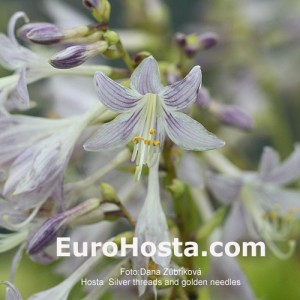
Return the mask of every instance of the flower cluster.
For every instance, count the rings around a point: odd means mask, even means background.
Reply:
[[[202,55],[206,55],[223,38],[214,32],[178,33],[169,42],[161,33],[169,27],[168,9],[160,0],[126,1],[124,13],[131,16],[129,24],[139,29],[110,30],[111,5],[109,0],[84,0],[83,5],[90,12],[92,19],[78,18],[80,24],[67,24],[68,17],[74,21],[79,13],[55,0],[46,4],[56,23],[30,22],[25,12],[16,12],[9,21],[7,35],[0,33],[0,65],[13,73],[0,79],[0,253],[17,248],[11,267],[9,280],[0,281],[6,288],[6,300],[21,300],[23,291],[17,289],[14,278],[23,254],[36,263],[49,264],[58,259],[55,249],[57,238],[66,235],[79,242],[90,241],[117,245],[116,260],[107,260],[99,245],[96,256],[60,258],[55,271],[66,277],[59,284],[44,291],[35,290],[28,300],[67,300],[73,287],[84,277],[91,279],[101,277],[101,286],[86,290],[85,300],[99,299],[110,287],[110,278],[121,278],[120,269],[132,269],[142,284],[133,285],[139,296],[152,292],[147,287],[147,280],[160,281],[153,289],[156,298],[157,290],[170,299],[196,299],[200,289],[193,285],[187,288],[177,286],[169,279],[188,279],[177,275],[173,277],[153,274],[163,269],[200,269],[202,261],[173,255],[161,256],[155,253],[145,257],[140,250],[137,256],[128,251],[124,257],[118,257],[122,238],[129,242],[136,238],[139,242],[154,245],[169,243],[172,239],[204,245],[218,239],[224,242],[247,240],[263,241],[277,257],[284,259],[293,256],[297,237],[293,225],[300,217],[299,187],[300,167],[300,147],[297,143],[294,151],[283,163],[279,163],[279,154],[272,147],[264,147],[258,172],[246,170],[246,164],[240,164],[238,155],[232,159],[242,167],[238,168],[228,158],[249,144],[240,142],[240,136],[244,137],[255,127],[254,116],[241,102],[227,103],[212,96],[217,90],[202,86],[202,71],[196,60]],[[255,299],[255,295],[237,260],[233,257],[211,258],[207,278],[219,280],[233,279],[242,283],[239,287],[210,287],[211,299]],[[123,60],[123,67],[111,67],[106,59]],[[32,94],[27,85],[45,79]],[[21,19],[26,23],[17,30],[18,40],[15,34],[17,21]],[[112,293],[125,295],[124,290],[115,288]],[[101,65],[94,63],[100,55]],[[190,275],[189,280],[197,279],[195,275]],[[133,297],[129,288],[128,299]],[[232,132],[227,126],[236,127]]]

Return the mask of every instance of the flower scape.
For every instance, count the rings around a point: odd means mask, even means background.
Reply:
[[[232,0],[203,5],[201,19],[191,20],[187,8],[202,9],[188,1],[183,6],[187,12],[186,24],[173,24],[171,12],[178,10],[182,2],[166,3],[161,0],[126,1],[86,0],[74,7],[58,0],[41,2],[43,12],[53,23],[48,22],[36,13],[18,11],[12,14],[7,25],[7,33],[0,33],[0,66],[6,71],[0,79],[0,273],[1,297],[6,300],[30,300],[165,299],[197,299],[228,300],[283,299],[279,290],[269,290],[259,278],[275,276],[274,272],[285,274],[284,267],[269,271],[267,265],[279,265],[283,262],[299,263],[298,249],[300,206],[300,153],[299,118],[288,117],[285,112],[300,110],[296,83],[287,80],[287,74],[293,73],[298,57],[291,55],[285,65],[280,65],[277,48],[292,52],[296,48],[289,39],[294,40],[299,23],[292,25],[282,15],[282,28],[276,27],[280,6],[276,1],[263,9],[254,0],[235,8]],[[299,299],[300,292],[293,276],[300,275],[294,270],[284,299]],[[262,259],[258,259],[244,250],[244,244],[266,246]],[[122,15],[126,29],[113,29],[115,14]],[[44,273],[47,284],[37,283]],[[18,275],[27,273],[30,283]],[[258,10],[265,12],[265,18],[259,18]],[[179,28],[186,33],[174,32],[172,28]],[[278,74],[278,62],[280,67],[286,74]],[[264,46],[268,53],[257,53]],[[236,27],[228,25],[228,16]],[[216,243],[225,247],[217,251]],[[255,36],[256,45],[251,44]]]

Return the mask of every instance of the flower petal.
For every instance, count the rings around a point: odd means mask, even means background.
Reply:
[[[30,103],[29,95],[27,87],[26,76],[26,71],[24,67],[19,74],[19,79],[16,87],[13,91],[11,97],[15,99],[13,100],[20,102],[21,106],[27,108],[29,108],[29,101]]]
[[[238,241],[242,239],[246,238],[247,232],[247,226],[245,221],[247,216],[246,217],[246,212],[244,207],[242,203],[240,201],[236,201],[232,206],[230,211],[223,226],[222,242],[226,243],[232,241]]]
[[[279,212],[279,214],[283,216],[286,215],[297,216],[295,217],[300,218],[300,190],[285,189],[272,186],[265,185],[262,189],[254,191],[257,192],[254,194],[255,198],[260,200],[262,205],[266,211],[274,210]]]
[[[208,131],[199,123],[188,116],[180,112],[174,112],[170,113],[166,112],[165,115],[165,129],[168,135],[174,143],[182,147],[187,150],[197,150],[201,151],[219,148],[225,145],[225,142],[216,137],[216,136]]]
[[[29,22],[29,19],[25,13],[21,11],[17,11],[19,12],[15,12],[10,19],[8,25],[8,36],[12,43],[13,43],[16,45],[18,45],[18,43],[15,36],[15,30],[16,24],[18,20],[18,19],[23,18],[26,23]]]
[[[136,68],[131,77],[130,81],[131,87],[132,89],[137,91],[141,94],[144,95],[148,93],[158,94],[162,89],[163,87],[160,81],[160,75],[158,65],[155,59],[151,56],[142,61],[142,63]]]
[[[160,96],[166,106],[171,109],[178,110],[182,109],[188,106],[196,100],[198,91],[201,85],[202,76],[200,66],[195,66],[184,79],[164,88],[161,92]]]
[[[236,259],[226,256],[218,258],[216,257],[212,257],[211,271],[209,278],[215,280],[226,280],[230,278],[237,281],[240,281],[241,285],[237,286],[211,285],[211,290],[211,299],[214,300],[224,299],[225,300],[255,300],[256,298],[247,279],[245,275],[241,269]]]
[[[294,181],[300,174],[300,144],[296,145],[294,152],[290,156],[290,157],[284,161],[281,165],[276,168],[273,169],[265,179],[266,181],[271,182],[277,184],[288,184]]]
[[[113,149],[121,147],[127,144],[131,138],[134,130],[135,126],[139,120],[140,115],[142,111],[138,111],[132,114],[130,113],[125,113],[120,115],[110,122],[102,126],[84,145],[84,149],[88,151],[99,151]]]
[[[259,168],[259,173],[260,177],[264,180],[264,179],[268,178],[269,175],[271,171],[272,171],[278,166],[279,162],[279,157],[277,152],[270,147],[265,147],[260,161]]]
[[[138,93],[123,86],[114,81],[101,72],[96,72],[94,79],[95,84],[97,93],[101,103],[111,110],[119,112],[127,112],[132,108],[136,106],[137,102],[143,97]]]
[[[227,176],[214,174],[209,174],[208,177],[208,181],[207,179],[208,186],[213,195],[220,201],[225,204],[227,204],[231,203],[236,200],[237,200],[242,184],[241,180],[238,179],[240,178],[235,178]]]
[[[22,300],[22,297],[19,291],[16,286],[11,283],[7,281],[3,281],[5,282],[0,282],[0,284],[3,284],[7,286],[6,292],[6,296],[5,300]]]

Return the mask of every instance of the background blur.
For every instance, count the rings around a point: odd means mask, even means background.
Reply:
[[[202,66],[204,84],[209,90],[213,98],[225,103],[235,103],[243,106],[254,118],[256,125],[254,130],[246,133],[227,127],[220,129],[233,140],[227,142],[227,154],[239,166],[246,169],[256,169],[263,145],[271,145],[284,157],[291,153],[293,146],[300,138],[300,4],[298,0],[169,0],[165,2],[170,11],[172,28],[161,32],[157,29],[162,38],[171,39],[171,34],[178,31],[187,33],[212,31],[219,34],[220,42],[215,48],[199,54],[195,60]],[[241,265],[258,297],[267,300],[300,299],[300,246],[293,257],[285,261],[279,260],[267,251],[267,258],[240,258]],[[24,258],[18,271],[15,282],[25,298],[34,293],[57,284],[63,278],[54,276],[50,270],[53,266],[47,267],[37,265]],[[16,11],[21,10],[25,11],[32,21],[40,21],[51,20],[41,0],[0,0],[0,31],[5,33],[9,17]],[[132,28],[139,23],[126,10],[124,0],[112,0],[112,28]],[[14,251],[5,255],[0,255],[0,281],[8,278],[10,264]],[[88,16],[88,11],[83,8],[80,0],[65,1]],[[166,58],[168,49],[159,49],[158,58]],[[9,73],[0,69],[1,77]],[[213,120],[208,119],[204,121],[213,124]],[[4,298],[2,289],[0,293],[0,299]]]

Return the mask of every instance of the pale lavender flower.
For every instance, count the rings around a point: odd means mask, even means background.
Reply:
[[[281,164],[279,164],[279,156],[274,150],[268,147],[264,149],[260,164],[259,172],[238,172],[236,176],[216,175],[211,175],[208,184],[214,196],[222,202],[227,204],[232,203],[233,205],[224,226],[224,240],[228,241],[241,239],[247,234],[256,239],[263,239],[274,253],[279,257],[285,258],[291,254],[294,247],[294,241],[289,241],[290,250],[286,253],[279,249],[276,242],[288,241],[293,219],[300,217],[300,191],[295,189],[287,188],[282,187],[284,184],[288,184],[296,180],[300,175],[300,146],[296,145],[295,149],[292,155]]]
[[[151,242],[157,246],[160,242],[170,242],[170,239],[167,222],[163,209],[161,205],[160,197],[158,164],[159,162],[157,161],[156,165],[150,168],[149,172],[148,185],[148,189],[145,202],[139,215],[137,222],[135,231],[135,235],[138,239],[139,243]],[[141,253],[139,256],[133,258],[133,267],[139,270],[143,268],[147,269],[149,261],[149,258],[144,256]],[[155,255],[151,258],[155,263],[163,267],[168,267],[170,263],[171,256],[164,257],[159,255]],[[146,289],[146,286],[139,285],[139,294],[143,295]]]
[[[17,108],[27,108],[29,104],[29,97],[27,87],[27,82],[31,80],[31,82],[43,77],[40,73],[43,71],[40,68],[43,63],[46,65],[46,61],[35,53],[18,44],[14,33],[16,21],[20,18],[22,18],[28,21],[26,14],[22,12],[16,12],[11,18],[8,25],[8,32],[7,36],[1,33],[0,36],[0,64],[10,70],[16,71],[15,74],[0,80],[0,104],[5,102],[9,98],[17,99],[15,100]],[[28,69],[37,67],[41,71],[36,73]]]
[[[206,150],[218,148],[223,146],[224,142],[208,131],[200,124],[188,116],[178,110],[184,109],[196,100],[198,90],[201,83],[201,71],[199,66],[194,67],[184,79],[169,86],[163,87],[160,82],[159,70],[156,60],[152,57],[148,57],[136,68],[131,77],[131,89],[125,87],[113,81],[101,72],[96,72],[95,79],[96,88],[101,102],[109,109],[121,113],[116,119],[102,127],[84,146],[86,150],[93,151],[109,150],[114,148],[123,146],[131,140],[135,143],[132,161],[136,160],[136,178],[139,179],[144,163],[151,167],[156,162],[165,139],[165,133],[169,136],[174,143],[188,150]]]
[[[210,287],[211,295],[211,300],[255,300],[256,298],[245,275],[242,271],[236,259],[229,257],[225,256],[220,258],[212,257],[210,274],[208,278],[215,280],[226,280],[230,279],[232,280],[239,281],[241,285],[214,285]]]
[[[6,290],[6,295],[5,300],[22,300],[22,297],[19,291],[15,285],[8,281],[3,281],[5,282],[0,282],[0,284],[2,284],[6,285],[7,289]]]
[[[0,117],[0,142],[1,146],[0,151],[0,171],[3,167],[5,170],[14,159],[15,159],[27,149],[38,142],[67,127],[72,123],[72,119],[66,119],[58,120],[20,115],[9,115]]]
[[[67,126],[51,135],[33,144],[23,151],[13,162],[9,170],[9,176],[5,183],[3,190],[3,195],[8,199],[15,203],[17,207],[25,209],[35,207],[45,201],[49,196],[54,195],[61,203],[62,193],[62,187],[64,172],[67,165],[75,144],[77,140],[92,118],[104,109],[98,105],[81,117],[69,118]],[[21,136],[19,140],[23,140]]]

